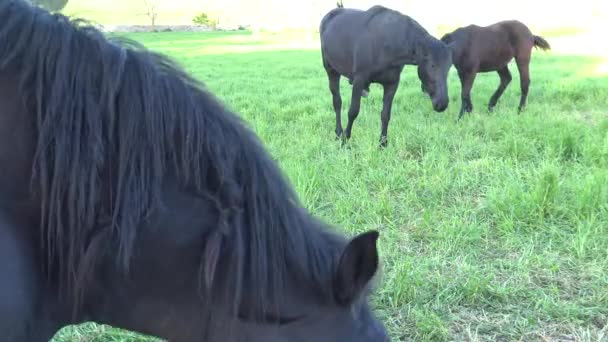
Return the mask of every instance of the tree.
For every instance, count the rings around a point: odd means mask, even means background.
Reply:
[[[214,19],[210,19],[208,15],[205,13],[200,13],[200,14],[193,18],[193,23],[199,25],[204,25],[210,28],[214,29],[216,28],[219,21],[220,20]]]
[[[56,12],[60,11],[64,9],[68,2],[68,0],[30,0],[28,1],[34,5],[39,6],[46,9],[47,10],[52,12]]]
[[[142,14],[145,15],[150,19],[153,31],[155,28],[156,22],[157,16],[158,18],[157,5],[155,1],[156,0],[143,0],[146,7],[146,12]]]

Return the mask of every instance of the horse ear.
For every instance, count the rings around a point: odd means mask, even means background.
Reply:
[[[341,305],[347,305],[353,302],[357,298],[373,277],[377,270],[379,261],[377,249],[377,240],[379,236],[378,232],[372,230],[357,236],[351,240],[342,253],[340,259],[335,277],[334,288],[334,295],[337,302]]]

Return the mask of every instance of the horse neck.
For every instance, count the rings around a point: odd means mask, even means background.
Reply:
[[[427,32],[423,31],[420,35],[417,36],[417,40],[415,42],[415,46],[414,63],[412,64],[419,65],[422,61],[425,54],[430,53],[432,46],[437,43],[437,39],[435,38]]]
[[[413,65],[418,65],[421,63],[422,59],[426,52],[431,50],[432,46],[436,40],[428,31],[412,18],[407,18],[406,23],[402,28],[403,40],[401,44],[403,47],[407,47],[405,51],[403,51],[400,60],[406,64]]]

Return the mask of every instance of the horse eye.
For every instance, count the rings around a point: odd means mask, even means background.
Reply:
[[[273,325],[277,325],[282,326],[290,324],[300,320],[304,318],[304,315],[294,316],[280,316],[272,314],[266,314],[262,317],[261,322],[259,320],[258,323]],[[246,316],[241,313],[238,314],[239,319],[246,322],[251,322],[252,320],[251,318]]]

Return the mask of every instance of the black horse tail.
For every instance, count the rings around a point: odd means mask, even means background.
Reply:
[[[343,1],[344,0],[338,0],[337,3],[337,7],[340,8],[344,8]]]
[[[549,50],[551,49],[550,45],[543,37],[534,35],[533,37],[534,39],[534,45],[536,48],[540,48],[543,50]]]

